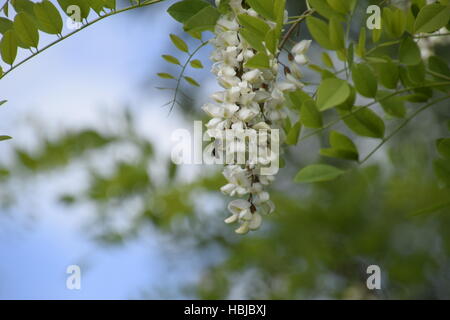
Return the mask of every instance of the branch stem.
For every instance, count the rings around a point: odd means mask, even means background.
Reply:
[[[95,19],[90,22],[83,25],[78,29],[71,32],[66,35],[60,37],[56,40],[45,46],[41,49],[36,51],[32,54],[16,64],[11,66],[11,68],[4,72],[0,77],[1,80],[3,78],[12,71],[31,59],[40,53],[41,53],[52,47],[63,40],[64,40],[79,32],[87,27],[92,25],[108,17],[137,8],[143,7],[161,2],[166,0],[149,0],[118,10],[114,10],[107,13]]]

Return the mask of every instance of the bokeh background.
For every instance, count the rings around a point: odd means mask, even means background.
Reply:
[[[404,299],[411,298],[450,299],[450,211],[448,207],[417,214],[418,210],[449,199],[449,192],[438,185],[431,164],[437,153],[431,141],[447,135],[448,108],[432,108],[415,120],[365,164],[333,182],[296,186],[291,179],[300,168],[316,160],[320,142],[326,141],[326,133],[285,150],[286,163],[270,192],[278,210],[265,220],[262,229],[244,237],[235,235],[232,227],[225,225],[227,199],[218,190],[225,183],[218,166],[171,165],[172,132],[180,127],[193,131],[193,120],[205,120],[200,107],[218,87],[209,70],[208,56],[212,48],[207,47],[198,53],[206,68],[187,72],[202,84],[201,88],[184,87],[177,106],[170,112],[165,103],[171,100],[171,91],[162,91],[155,88],[174,84],[154,76],[158,72],[175,72],[159,57],[166,52],[182,58],[169,41],[169,32],[183,36],[182,28],[165,13],[173,0],[108,18],[39,55],[0,81],[0,98],[9,101],[1,110],[1,134],[9,134],[15,139],[0,143],[0,299],[255,299]],[[66,285],[66,267],[76,264],[82,269],[82,290],[67,290]],[[366,289],[367,266],[379,264],[382,274],[382,290]],[[355,138],[361,153],[371,151],[377,140]],[[304,1],[289,1],[290,13],[295,16],[304,10]],[[310,58],[320,63],[320,48],[312,46]],[[351,37],[357,39],[360,19],[355,19]],[[438,46],[435,50],[448,59],[448,46]],[[359,1],[358,14],[363,15],[369,1]],[[305,69],[305,80],[315,82],[313,72]],[[309,38],[304,26],[296,37]],[[193,48],[197,41],[185,38]],[[336,128],[350,134],[343,126]]]

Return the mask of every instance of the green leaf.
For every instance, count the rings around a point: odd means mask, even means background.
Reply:
[[[7,31],[13,28],[13,22],[10,20],[6,18],[2,17],[0,17],[0,34],[4,34]]]
[[[7,100],[1,100],[0,102],[0,106],[1,106],[7,102]]]
[[[415,65],[419,64],[422,60],[421,59],[421,55],[420,50],[417,44],[412,38],[408,37],[403,40],[400,45],[399,52],[399,58],[400,62],[406,65]]]
[[[186,22],[195,15],[199,12],[206,7],[210,6],[210,4],[202,0],[186,0],[175,3],[171,6],[167,11],[174,19],[184,24]]]
[[[443,139],[438,139],[436,142],[438,151],[444,158],[449,159],[450,159],[450,138],[441,138]]]
[[[351,113],[343,113],[342,119],[344,119],[344,123],[355,133],[361,136],[376,138],[383,138],[385,131],[385,125],[382,119],[374,112],[368,108],[362,107],[355,107]]]
[[[274,0],[274,11],[276,19],[276,36],[278,39],[281,35],[283,29],[284,23],[285,14],[286,6],[286,0]]]
[[[215,27],[216,23],[220,16],[220,12],[215,8],[211,6],[207,6],[201,10],[184,23],[184,30],[187,32],[202,32],[208,30],[213,31]]]
[[[12,139],[12,137],[4,135],[0,135],[0,141],[3,141]]]
[[[342,175],[345,171],[339,169],[333,166],[328,165],[324,164],[313,164],[315,165],[310,165],[304,168],[298,172],[294,179],[295,183],[308,183],[328,181],[333,180],[337,178]]]
[[[275,29],[271,29],[266,35],[264,40],[265,42],[265,44],[270,53],[274,54],[275,56],[278,50],[278,45],[279,39],[277,35],[277,30]]]
[[[111,9],[111,10],[115,10],[116,8],[116,0],[102,0],[102,3],[103,1],[105,7]]]
[[[249,43],[251,47],[261,52],[265,52],[265,47],[263,43],[264,39],[258,36],[251,32],[251,30],[243,28],[240,32],[240,36],[241,36]]]
[[[203,67],[203,65],[201,61],[197,59],[193,60],[190,63],[190,65],[194,68],[198,69],[202,69]]]
[[[353,65],[354,59],[354,46],[353,42],[351,42],[347,50],[347,59],[348,67],[351,69]]]
[[[270,29],[269,25],[259,18],[255,17],[245,14],[242,14],[238,15],[238,20],[241,25],[245,28],[246,28],[255,36],[262,39],[265,39],[266,34],[268,33]]]
[[[416,19],[414,28],[416,33],[430,33],[434,32],[447,25],[449,21],[450,17],[450,6],[443,6],[437,3],[433,3],[425,6],[421,9]]]
[[[276,21],[276,15],[274,9],[274,1],[272,0],[246,0],[247,4],[259,14],[263,17],[270,20],[275,21]]]
[[[382,20],[384,28],[389,36],[396,38],[400,38],[403,34],[406,28],[406,24],[407,20],[406,13],[402,10],[398,8],[394,7],[385,7],[383,9]]]
[[[391,61],[386,62],[376,63],[375,66],[376,71],[381,84],[386,88],[391,89],[395,89],[397,88],[397,84],[399,80],[399,69],[397,65]]]
[[[407,71],[409,79],[416,85],[423,83],[425,80],[426,73],[426,69],[425,65],[422,60],[421,60],[419,64],[411,66],[407,66]]]
[[[404,100],[402,97],[398,96],[392,96],[392,93],[387,91],[379,91],[377,97],[384,111],[388,114],[394,117],[396,117],[403,118],[406,114],[406,109],[405,105]],[[391,96],[388,98],[386,97]]]
[[[173,75],[166,73],[157,73],[157,74],[160,78],[167,79],[176,79]]]
[[[231,11],[230,2],[232,0],[222,0],[224,1],[220,1],[217,7],[221,14],[226,14],[230,12]]]
[[[334,50],[334,47],[329,37],[329,28],[327,24],[323,20],[313,17],[310,16],[306,18],[306,22],[308,29],[315,41],[325,49],[332,50]]]
[[[99,16],[105,6],[105,4],[103,0],[86,0],[90,8],[92,8]]]
[[[180,65],[180,63],[178,59],[177,58],[170,55],[162,55],[163,59],[164,59],[168,62],[172,64],[179,65]]]
[[[296,145],[298,142],[302,126],[302,123],[299,121],[291,127],[288,134],[286,138],[286,144],[291,145]]]
[[[430,70],[446,77],[450,77],[450,69],[447,64],[446,61],[436,56],[431,56],[428,61],[428,66]],[[442,77],[434,76],[434,78],[438,81],[442,81]]]
[[[321,149],[320,154],[327,157],[338,158],[349,160],[358,161],[359,157],[358,151],[355,145],[351,139],[344,135],[340,133],[335,131],[330,131],[330,137],[329,141],[332,148],[325,149]]]
[[[321,128],[323,124],[322,115],[318,110],[315,101],[311,99],[307,99],[302,105],[300,114],[301,118],[300,117],[301,121],[305,127],[312,128]]]
[[[342,24],[335,18],[331,18],[330,22],[329,23],[329,33],[330,41],[335,51],[336,50],[345,49],[344,32],[344,30]]]
[[[2,58],[4,62],[10,65],[12,65],[16,57],[17,53],[17,37],[13,29],[11,30],[6,31],[1,40],[0,45],[0,51]]]
[[[357,149],[355,145],[351,139],[344,135],[336,131],[331,131],[330,134],[330,138],[329,140],[330,144],[333,148],[340,149],[348,150],[357,153]]]
[[[268,56],[264,53],[263,52],[259,52],[251,58],[246,62],[245,67],[248,68],[259,69],[270,68],[270,60]]]
[[[342,110],[351,110],[353,107],[356,100],[356,91],[353,86],[350,86],[349,84],[350,90],[350,94],[346,101],[339,105],[335,107]]]
[[[438,178],[445,186],[450,187],[450,161],[447,159],[443,159],[439,158],[434,160],[433,165],[435,173]]]
[[[364,27],[362,27],[360,31],[358,44],[357,45],[356,50],[356,54],[360,57],[364,57],[366,52],[366,28]]]
[[[44,0],[43,2],[39,3],[35,3],[33,10],[36,18],[39,29],[47,33],[52,34],[60,34],[62,30],[63,24],[62,19],[56,7],[48,0]]]
[[[378,85],[377,80],[369,66],[366,64],[355,64],[352,68],[352,77],[356,90],[362,95],[366,97],[375,97],[377,92]]]
[[[292,106],[296,111],[300,111],[301,110],[301,106],[307,101],[312,99],[309,95],[302,90],[300,89],[297,90],[289,93],[288,96],[289,99],[292,104]]]
[[[321,0],[308,0],[309,3],[311,7],[315,9],[319,14],[328,19],[334,18],[340,21],[345,21],[345,16],[342,14],[338,12],[327,3],[327,1]]]
[[[330,68],[334,68],[334,66],[333,62],[331,58],[327,52],[323,52],[322,55],[322,60],[325,65]]]
[[[34,3],[28,0],[11,0],[11,3],[16,13],[25,12],[31,15],[32,17],[34,14],[33,9]]]
[[[189,53],[189,49],[187,44],[186,44],[184,40],[183,41],[180,37],[176,36],[178,35],[170,34],[170,38],[172,42],[175,46],[178,49],[183,52]]]
[[[327,0],[328,5],[333,9],[340,13],[345,14],[346,14],[352,11],[354,6],[356,2],[355,0]]]
[[[188,76],[185,76],[183,77],[186,81],[187,82],[193,86],[200,87],[200,85],[197,81],[192,78]]]
[[[329,78],[324,80],[323,80],[318,89],[317,96],[317,105],[319,110],[322,111],[332,108],[341,104],[346,101],[350,94],[350,88],[346,81],[340,79],[334,78]]]
[[[26,12],[20,12],[15,16],[14,21],[14,29],[19,39],[28,47],[32,47],[37,48],[39,40],[39,36],[37,27],[35,22],[32,16],[31,16]]]
[[[382,33],[382,29],[373,29],[372,32],[372,41],[375,43],[379,41],[381,37]]]

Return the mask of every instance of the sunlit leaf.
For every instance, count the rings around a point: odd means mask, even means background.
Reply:
[[[337,178],[342,175],[345,171],[342,170],[330,165],[322,164],[313,164],[315,165],[310,165],[304,168],[298,172],[294,179],[295,183],[308,183],[328,181],[333,180]]]
[[[0,135],[0,141],[3,141],[12,139],[12,137],[4,135]]]
[[[167,79],[174,79],[176,78],[172,75],[167,73],[157,73],[157,74],[160,78]]]
[[[274,1],[272,0],[247,0],[247,2],[250,6],[253,9],[262,16],[267,19],[274,21],[276,20],[276,15],[274,11]]]
[[[385,131],[385,125],[382,119],[374,112],[368,108],[360,107],[355,107],[351,113],[341,113],[345,123],[352,131],[361,136],[376,138],[383,138]]]
[[[420,11],[416,19],[415,24],[415,33],[430,33],[434,32],[447,25],[449,21],[450,17],[450,6],[444,6],[438,3],[434,3],[423,7]]]
[[[352,72],[352,77],[356,90],[362,95],[366,97],[375,97],[378,87],[377,80],[369,66],[361,63],[361,64],[354,64],[351,70]]]
[[[421,62],[421,55],[420,50],[417,44],[414,40],[409,37],[404,39],[401,43],[399,50],[399,61],[406,65],[416,65]]]
[[[56,7],[48,0],[43,0],[45,1],[39,3],[35,3],[34,8],[34,12],[37,22],[39,29],[47,33],[52,34],[60,34],[62,30],[63,24],[62,19]]]
[[[207,6],[201,10],[184,23],[184,30],[188,32],[202,32],[208,30],[213,31],[215,27],[216,23],[220,16],[220,12],[215,8],[211,6]]]
[[[10,20],[6,18],[2,17],[0,17],[0,34],[4,34],[7,31],[13,28],[13,22]]]
[[[317,96],[317,105],[319,110],[322,111],[332,108],[346,101],[350,94],[350,90],[349,86],[346,81],[335,78],[330,78],[322,81],[318,89]]]
[[[298,142],[302,126],[302,122],[299,121],[293,125],[290,129],[286,138],[286,144],[291,145],[296,145]]]
[[[308,29],[312,36],[315,41],[324,48],[330,50],[334,50],[334,47],[330,39],[329,34],[329,28],[327,24],[322,20],[311,16],[306,19],[306,22]]]
[[[392,96],[392,92],[383,91],[379,91],[377,97],[380,102],[380,104],[386,113],[394,117],[398,117],[401,118],[405,116],[406,114],[406,109],[405,105],[404,100],[402,97],[396,96]]]
[[[202,69],[203,67],[203,65],[201,61],[197,59],[193,60],[190,63],[190,65],[194,68],[198,69]]]
[[[39,40],[39,35],[37,27],[35,22],[32,16],[31,16],[26,12],[20,12],[15,16],[14,21],[14,28],[15,32],[20,40],[28,47],[37,47]]]
[[[193,86],[200,87],[200,85],[197,81],[192,78],[188,76],[184,76],[183,78],[190,84]]]
[[[249,68],[253,68],[255,69],[259,68],[263,69],[266,68],[270,68],[270,60],[268,56],[264,53],[263,52],[259,52],[251,58],[246,62],[245,67]]]
[[[171,40],[177,49],[178,48],[180,51],[188,53],[189,51],[188,45],[186,44],[184,40],[181,39],[181,38],[174,34],[170,34],[170,38]]]
[[[185,0],[177,2],[170,7],[169,6],[168,12],[174,19],[182,23],[184,23],[204,8],[211,5],[205,1],[201,0]]]
[[[359,156],[358,151],[355,145],[351,139],[344,135],[336,131],[331,131],[330,134],[329,141],[331,148],[325,149],[320,149],[320,154],[324,156],[343,159],[350,160],[358,161]]]
[[[17,53],[17,37],[14,31],[15,30],[10,30],[6,32],[5,33],[2,38],[0,44],[0,50],[3,61],[10,65],[12,65],[16,57]]]
[[[300,114],[301,118],[300,119],[304,126],[310,128],[321,128],[323,124],[322,115],[318,110],[315,101],[311,99],[307,99],[302,105]]]
[[[168,62],[172,64],[179,65],[180,65],[180,63],[178,59],[177,58],[170,55],[162,55],[163,59],[164,59]]]

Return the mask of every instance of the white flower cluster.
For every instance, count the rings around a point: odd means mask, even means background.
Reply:
[[[215,142],[215,152],[224,152],[227,146],[224,140],[224,131],[236,131],[252,129],[267,132],[279,126],[282,120],[286,118],[284,92],[296,90],[304,85],[298,80],[301,76],[298,65],[308,63],[305,54],[311,41],[304,41],[294,47],[293,54],[294,58],[291,70],[284,81],[278,81],[278,57],[266,51],[270,58],[270,68],[254,69],[245,67],[246,62],[256,54],[256,50],[249,45],[240,34],[241,27],[237,19],[237,14],[246,14],[263,19],[252,9],[243,8],[242,0],[230,0],[230,6],[232,11],[220,17],[215,28],[215,37],[211,41],[215,48],[211,56],[213,63],[212,72],[217,76],[218,82],[225,90],[212,94],[213,103],[209,103],[203,106],[203,110],[212,118],[207,124],[207,133]],[[237,196],[247,198],[234,200],[229,203],[228,208],[232,215],[225,220],[226,223],[240,222],[240,226],[235,231],[239,234],[245,234],[249,231],[258,229],[262,221],[261,214],[268,214],[274,211],[274,206],[270,199],[269,194],[265,189],[274,179],[274,175],[260,175],[260,169],[272,161],[274,156],[280,156],[271,152],[266,152],[267,156],[258,156],[256,162],[248,161],[244,164],[229,164],[225,166],[223,173],[228,182],[220,191],[231,196]],[[268,139],[258,139],[258,148],[270,149]],[[275,22],[266,20],[267,24],[274,28]],[[215,0],[218,6],[220,0]]]
[[[420,49],[422,58],[427,59],[434,55],[434,50],[436,46],[444,46],[450,44],[450,37],[447,35],[448,33],[447,29],[444,27],[432,34],[423,34],[427,36],[427,37],[422,38],[418,41],[418,45]]]

